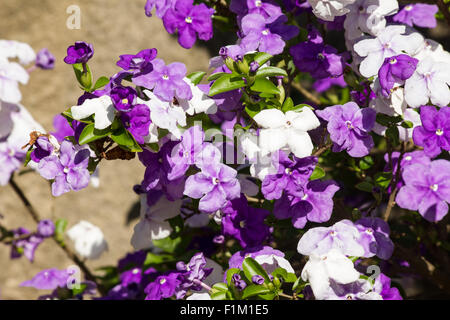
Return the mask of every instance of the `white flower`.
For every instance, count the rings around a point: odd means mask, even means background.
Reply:
[[[143,101],[150,109],[151,113],[150,115],[152,123],[158,127],[163,129],[167,129],[171,133],[178,139],[181,137],[181,131],[178,127],[179,124],[182,127],[186,126],[186,114],[183,108],[179,106],[174,105],[168,102],[162,101],[155,96],[152,92],[148,90],[144,90],[144,93],[151,99],[148,101]]]
[[[7,136],[8,137],[13,128],[13,122],[11,116],[12,112],[18,112],[19,110],[18,106],[14,104],[7,103],[0,100],[0,140],[4,140]]]
[[[311,155],[313,149],[313,145],[310,137],[307,132],[308,131],[318,127],[320,123],[313,111],[307,107],[303,107],[300,112],[289,111],[285,114],[281,111],[277,109],[269,109],[259,112],[253,119],[263,128],[260,132],[259,139],[259,145],[263,155],[279,150],[286,147],[298,157],[301,158]]]
[[[344,15],[350,11],[347,6],[355,2],[355,0],[307,0],[313,9],[313,13],[318,17],[324,20],[329,21],[333,21],[336,16],[340,16]]]
[[[180,105],[188,115],[192,115],[197,113],[201,113],[203,112],[207,114],[213,114],[217,112],[217,106],[214,100],[209,97],[201,90],[195,85],[187,78],[184,78],[184,81],[190,86],[192,94],[192,98],[189,100],[177,99]]]
[[[397,1],[387,0],[358,0],[347,8],[350,10],[344,22],[344,27],[346,31],[346,37],[350,40],[358,38],[364,32],[375,36],[386,27],[386,21],[385,17],[393,14],[397,12],[399,7]]]
[[[115,115],[115,109],[113,103],[111,99],[108,95],[105,95],[100,97],[92,99],[88,99],[84,101],[82,105],[72,107],[71,111],[73,118],[77,120],[81,120],[86,118],[94,114],[95,116],[95,123],[94,125],[95,129],[101,130],[105,129],[113,123]]]
[[[19,83],[26,84],[29,79],[29,74],[20,64],[6,60],[0,59],[0,100],[7,102],[14,103],[19,103],[22,97],[21,93],[19,89]]]
[[[419,62],[414,74],[405,82],[405,98],[408,105],[414,108],[427,104],[429,99],[430,99],[432,103],[441,107],[448,105],[450,102],[450,90],[448,86],[450,85],[450,64],[443,62],[438,62],[429,58]]]
[[[152,240],[159,240],[168,237],[172,231],[170,224],[166,220],[177,216],[180,212],[182,201],[180,200],[170,201],[162,194],[153,206],[148,206],[147,201],[147,195],[143,194],[141,197],[140,221],[134,228],[134,232],[131,241],[132,246],[137,250],[146,249],[152,246]]]
[[[409,54],[416,52],[423,42],[423,38],[417,33],[413,33],[408,35],[403,35],[406,31],[405,26],[399,25],[392,25],[387,27],[378,34],[376,38],[364,39],[355,44],[353,48],[358,55],[365,58],[360,65],[360,72],[363,76],[368,78],[378,74],[380,68],[384,62],[385,58],[400,54],[404,51]]]
[[[308,281],[314,294],[315,298],[319,300],[324,299],[328,296],[331,289],[330,286],[330,278],[340,284],[348,284],[357,281],[361,275],[354,267],[353,262],[339,251],[334,248],[327,253],[322,255],[311,255],[308,261],[305,265],[302,271],[301,276],[304,281]]]
[[[193,293],[193,294],[186,298],[186,300],[212,300],[210,295],[207,293]]]
[[[30,133],[34,131],[45,133],[45,131],[41,125],[37,122],[35,120],[25,107],[21,105],[16,105],[18,112],[12,112],[10,116],[13,124],[13,128],[10,133],[8,137],[8,141],[13,144],[21,147],[28,143],[30,139]]]
[[[264,269],[269,274],[270,274],[278,268],[282,268],[288,272],[289,273],[295,273],[289,261],[282,257],[272,254],[264,254],[266,255],[261,255],[257,256],[254,258]]]
[[[68,237],[74,242],[75,249],[78,254],[82,257],[88,259],[98,259],[102,253],[108,249],[108,245],[100,228],[97,227],[89,222],[85,221],[80,221],[80,222],[68,230],[67,233]]]
[[[7,59],[14,58],[18,58],[20,63],[26,65],[32,63],[36,58],[36,54],[32,48],[28,44],[21,42],[10,40],[0,40],[0,58]]]
[[[423,44],[420,49],[412,56],[420,61],[432,58],[431,59],[437,62],[444,62],[450,65],[450,54],[448,51],[444,50],[442,45],[434,40],[428,39],[424,39]]]

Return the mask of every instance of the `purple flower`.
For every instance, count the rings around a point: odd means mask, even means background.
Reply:
[[[19,258],[23,255],[31,262],[33,262],[35,253],[39,245],[43,242],[43,237],[30,233],[27,229],[23,228],[19,228],[15,230],[14,229],[13,234],[14,238],[13,238],[11,250],[11,259]],[[13,239],[19,237],[29,235],[27,238],[18,240]]]
[[[421,215],[427,220],[431,222],[436,222],[441,220],[448,212],[448,202],[450,202],[450,162],[446,160],[436,160],[426,164],[418,163],[412,164],[403,169],[402,176],[405,185],[399,191],[396,197],[396,203],[402,208],[415,211],[418,210]]]
[[[199,126],[193,126],[184,132],[181,138],[181,142],[176,145],[172,150],[171,155],[168,159],[171,166],[171,169],[167,177],[170,180],[174,180],[179,178],[184,175],[191,165],[195,164],[197,156],[202,152],[204,145],[204,133]]]
[[[319,79],[327,78],[331,76],[334,77],[338,77],[343,74],[344,66],[344,60],[343,58],[334,47],[324,44],[321,35],[314,29],[312,29],[308,37],[308,41],[299,43],[297,45],[290,47],[290,54],[292,55],[295,66],[302,72],[309,72],[312,77]]]
[[[403,84],[404,81],[412,76],[418,64],[418,60],[409,56],[405,54],[401,54],[396,56],[390,57],[385,59],[383,64],[378,73],[379,79],[380,84],[382,89],[382,94],[387,97],[391,95],[391,90],[395,84]]]
[[[271,213],[266,210],[252,207],[248,205],[248,202],[245,196],[241,193],[241,197],[230,201],[222,211],[222,232],[224,235],[231,236],[238,240],[243,248],[250,247],[254,247],[260,244],[270,236],[270,227],[264,223],[265,218]]]
[[[137,93],[134,88],[130,87],[119,86],[115,86],[110,92],[110,96],[113,102],[116,109],[120,111],[129,111],[132,109],[136,102],[137,97]]]
[[[346,83],[343,75],[342,75],[338,77],[331,77],[320,79],[314,82],[313,87],[313,89],[320,93],[327,91],[330,88],[334,85],[344,88],[347,87],[347,83]]]
[[[52,194],[55,196],[59,196],[71,190],[78,191],[88,186],[90,177],[87,167],[88,167],[90,152],[86,149],[76,151],[72,143],[68,141],[62,141],[60,148],[60,156],[52,155],[41,160],[38,167],[40,175],[48,180],[55,180],[52,184]]]
[[[362,92],[353,90],[350,92],[352,99],[353,100],[359,105],[363,106],[368,105],[370,101],[376,98],[377,96],[365,82],[361,82],[363,83],[359,83],[363,86],[363,90]]]
[[[338,152],[346,150],[351,157],[362,157],[368,155],[374,144],[373,140],[369,133],[372,129],[375,123],[376,111],[368,108],[360,109],[356,103],[352,102],[345,103],[347,104],[328,107],[323,110],[316,111],[316,114],[328,122],[327,129],[330,134],[330,138],[334,143],[333,148],[333,152]]]
[[[64,62],[67,64],[87,63],[92,57],[94,53],[93,46],[92,44],[87,43],[83,41],[78,41],[73,45],[69,46],[67,50],[67,55],[64,59]]]
[[[215,95],[212,99],[213,99],[218,108],[217,112],[214,114],[208,114],[208,115],[214,123],[221,123],[226,120],[231,120],[236,117],[236,114],[244,108],[241,102],[242,92],[239,88],[238,90],[233,90],[219,94]],[[210,84],[199,84],[198,87],[206,94],[208,94],[212,83]]]
[[[371,257],[375,255],[381,259],[386,260],[390,258],[392,254],[394,249],[394,245],[389,236],[390,232],[389,225],[383,220],[379,218],[363,218],[355,222],[355,226],[360,232],[360,242],[364,248],[365,252],[364,257]]]
[[[151,122],[150,117],[150,110],[147,105],[141,104],[137,104],[131,111],[127,112],[122,112],[120,115],[122,121],[126,129],[132,134],[136,141],[140,144],[145,144],[145,137],[149,135],[149,130]]]
[[[230,6],[230,10],[238,15],[238,20],[247,13],[252,14],[258,14],[264,17],[268,24],[274,21],[282,14],[281,8],[273,1],[251,0],[232,0]]]
[[[398,289],[393,287],[391,287],[391,279],[382,273],[380,273],[380,274],[376,279],[374,285],[374,291],[378,293],[382,296],[383,300],[403,300],[402,296],[400,294]]]
[[[180,275],[178,279],[182,282],[179,285],[176,289],[176,298],[181,300],[185,296],[188,290],[200,291],[204,288],[201,285],[205,278],[209,276],[213,270],[212,268],[206,268],[207,262],[202,252],[198,252],[190,260],[188,265],[181,261],[177,263],[176,267]]]
[[[53,236],[53,235],[55,231],[55,226],[52,220],[47,219],[45,220],[41,220],[38,225],[37,228],[37,234],[42,237],[45,238]]]
[[[414,128],[413,135],[413,139],[415,144],[424,148],[425,154],[431,158],[438,156],[442,150],[450,151],[450,107],[443,107],[438,111],[434,106],[422,106],[420,109],[420,116],[422,125]]]
[[[258,285],[262,285],[264,282],[264,278],[260,275],[254,275],[252,278],[252,283]]]
[[[59,141],[57,142],[61,143],[66,137],[70,136],[74,136],[74,129],[71,127],[66,118],[59,114],[58,114],[54,117],[53,122],[53,127],[54,127],[56,131],[50,133]],[[75,120],[74,120],[74,122],[79,122]]]
[[[187,70],[184,64],[178,62],[172,63],[166,66],[163,60],[159,59],[155,59],[153,63],[153,71],[145,75],[136,78],[132,81],[137,85],[142,86],[148,89],[153,89],[153,93],[160,99],[164,101],[171,102],[173,101],[174,97],[182,99],[189,100],[192,98],[192,93],[189,85],[184,80]]]
[[[52,269],[47,269],[42,271],[37,274],[30,280],[24,282],[20,284],[20,286],[29,287],[33,287],[37,289],[44,290],[53,290],[59,287],[66,287],[69,274],[67,270],[59,270],[55,268],[50,268]]]
[[[396,22],[403,23],[411,27],[415,25],[419,27],[430,28],[435,28],[437,24],[436,18],[435,16],[438,11],[438,5],[433,5],[417,3],[418,4],[409,4],[405,6],[393,17],[393,21]]]
[[[232,256],[229,260],[229,268],[236,268],[241,269],[243,262],[245,258],[250,257],[254,259],[259,256],[264,255],[272,255],[284,258],[285,254],[280,251],[268,246],[256,246],[258,247],[249,248],[239,251],[232,255]]]
[[[142,273],[142,269],[141,269],[137,267],[134,268],[126,271],[122,273],[121,272],[120,279],[121,283],[123,286],[127,286],[133,283],[140,284],[141,281],[143,276]]]
[[[118,261],[118,269],[120,270],[124,270],[135,266],[142,267],[146,259],[147,255],[147,254],[144,250],[140,250],[132,253],[129,253],[123,258]]]
[[[157,277],[155,281],[151,283],[146,287],[144,291],[147,295],[145,299],[148,300],[160,300],[163,298],[167,298],[171,297],[175,294],[177,286],[182,282],[178,279],[179,273],[174,272],[168,274]]]
[[[242,38],[241,45],[246,51],[251,51],[258,50],[262,52],[266,52],[273,55],[282,53],[285,45],[285,40],[288,40],[294,37],[298,34],[298,29],[294,26],[287,26],[283,24],[287,21],[286,16],[282,15],[275,21],[268,24],[267,20],[260,14],[249,14],[244,16],[241,23],[242,32],[244,37]]]
[[[178,28],[178,43],[184,48],[189,49],[194,45],[197,35],[200,40],[210,40],[213,34],[212,21],[212,16],[214,12],[214,9],[208,8],[205,4],[193,5],[193,0],[176,0],[172,7],[169,8],[162,19],[165,27],[168,32],[172,35]]]
[[[131,74],[133,78],[137,78],[137,77],[145,75],[149,73],[153,70],[153,66],[152,61],[156,58],[157,54],[157,50],[153,48],[151,49],[145,49],[141,51],[135,55],[128,54],[120,56],[120,60],[115,64]]]
[[[272,157],[272,162],[275,168],[278,168],[277,173],[266,175],[262,183],[261,190],[265,198],[268,200],[280,199],[284,190],[290,194],[294,194],[299,187],[306,183],[314,170],[317,163],[317,157],[312,157],[298,158],[294,156],[292,161],[283,151],[278,151]]]
[[[203,162],[200,167],[202,171],[192,176],[189,176],[186,181],[184,194],[195,199],[200,199],[199,206],[199,210],[210,213],[214,212],[222,208],[226,205],[228,200],[234,199],[240,197],[240,185],[238,179],[236,178],[237,172],[236,170],[228,166],[218,162],[214,162],[208,163],[207,159],[203,159]]]
[[[173,4],[176,0],[147,0],[145,7],[145,12],[146,16],[151,17],[152,15],[151,13],[154,8],[156,8],[156,14],[159,18],[163,18],[166,12]]]
[[[247,286],[247,284],[242,278],[239,274],[235,273],[232,277],[232,282],[236,288],[237,289],[240,291],[244,290]]]
[[[306,225],[307,221],[318,222],[325,222],[330,219],[333,208],[333,195],[340,189],[335,182],[331,180],[327,181],[314,180],[309,182],[295,191],[295,195],[285,194],[278,200],[275,203],[274,210],[273,212],[276,218],[281,219],[286,219],[291,218],[295,228],[302,228]]]
[[[143,192],[148,192],[151,190],[162,190],[169,200],[179,199],[182,197],[184,188],[184,176],[172,181],[170,181],[167,177],[171,169],[168,158],[173,147],[176,142],[166,142],[158,153],[152,152],[146,149],[142,152],[138,154],[140,161],[147,167],[141,185]]]
[[[2,142],[0,145],[0,185],[4,185],[8,184],[10,178],[13,172],[17,171],[21,167],[26,155],[26,153],[18,146],[13,145],[7,142]]]
[[[414,152],[405,153],[402,158],[400,165],[400,170],[403,171],[405,167],[415,163],[421,163],[427,166],[430,160],[422,150],[412,151]],[[391,156],[392,165],[393,167],[393,171],[389,164],[389,156],[387,152],[384,156],[384,160],[387,162],[384,168],[384,172],[388,172],[392,171],[395,176],[398,169],[398,160],[401,153],[394,151]],[[397,184],[397,188],[401,188],[404,184],[401,178]]]
[[[36,141],[35,146],[36,148],[32,151],[30,155],[31,159],[32,160],[37,163],[39,163],[43,158],[47,157],[53,152],[54,148],[53,144],[49,141],[48,137],[44,136],[40,136]]]
[[[51,52],[46,48],[44,48],[38,52],[36,56],[36,60],[35,65],[40,68],[45,70],[49,70],[54,68],[55,62],[55,58]]]

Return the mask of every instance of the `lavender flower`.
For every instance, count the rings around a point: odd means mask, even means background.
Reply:
[[[78,41],[73,45],[69,46],[67,50],[67,55],[64,59],[64,62],[67,64],[87,63],[92,57],[94,53],[93,45],[85,42],[83,41]]]
[[[405,6],[393,17],[393,21],[405,24],[411,27],[415,25],[419,27],[430,28],[435,28],[437,24],[436,18],[435,16],[438,11],[438,5],[433,5],[418,3],[415,4],[409,4]]]
[[[233,275],[231,280],[234,285],[239,291],[243,291],[247,286],[247,284],[242,278],[239,274],[237,274],[237,273]]]
[[[46,48],[44,48],[38,52],[36,56],[36,60],[35,65],[40,68],[45,70],[49,70],[54,68],[55,62],[55,58],[51,52]]]
[[[11,143],[7,142],[2,142],[0,145],[0,164],[1,162],[0,171],[0,185],[6,185],[9,181],[11,174],[20,168],[25,158],[26,153],[17,146]]]
[[[42,159],[51,155],[55,148],[53,144],[49,141],[48,137],[44,136],[40,136],[36,141],[35,146],[36,148],[32,151],[30,155],[31,159],[32,160],[37,163],[39,163]]]
[[[188,264],[186,264],[182,261],[178,262],[176,266],[178,271],[180,272],[179,280],[181,281],[176,290],[176,295],[177,299],[182,299],[186,294],[188,290],[201,291],[203,288],[202,284],[206,277],[210,275],[213,270],[212,268],[206,268],[207,262],[202,252],[198,252],[190,260]]]
[[[418,163],[412,164],[403,169],[402,176],[405,185],[399,191],[396,197],[396,203],[402,208],[415,211],[418,210],[421,215],[427,220],[431,222],[436,222],[441,220],[448,212],[448,202],[450,202],[450,162],[445,160],[436,160],[426,164]]]
[[[375,280],[374,287],[374,291],[378,293],[382,296],[383,300],[402,300],[402,298],[397,288],[391,287],[391,279],[382,273],[380,273],[380,274]]]
[[[262,285],[264,282],[264,278],[262,276],[258,275],[254,275],[252,278],[252,283],[258,285]]]
[[[376,112],[372,109],[366,108],[360,109],[356,103],[352,102],[345,103],[347,104],[329,107],[323,110],[316,111],[317,115],[327,121],[328,121],[327,130],[329,131],[331,140],[334,142],[333,148],[333,152],[339,152],[347,149],[348,154],[353,157],[362,157],[368,154],[374,145],[373,140],[369,133],[372,129],[375,123]]]
[[[70,273],[66,270],[59,270],[55,268],[50,268],[52,269],[47,269],[42,271],[37,274],[30,280],[24,282],[19,285],[26,287],[33,287],[37,289],[44,290],[53,290],[59,287],[64,287],[67,285],[67,281]]]
[[[137,85],[142,86],[148,89],[153,89],[153,93],[160,99],[164,101],[171,102],[173,101],[174,97],[188,100],[192,98],[192,93],[189,85],[184,80],[187,71],[185,65],[178,62],[172,63],[166,66],[163,60],[159,59],[155,59],[153,62],[153,71],[145,75],[136,78],[132,81]]]
[[[176,0],[147,0],[145,7],[145,12],[146,16],[150,17],[152,16],[151,12],[155,7],[156,9],[156,14],[159,18],[163,18],[168,9],[172,6],[175,1]]]
[[[59,157],[55,155],[52,155],[41,160],[38,169],[41,176],[48,180],[55,180],[52,184],[52,194],[55,196],[59,196],[71,190],[78,191],[88,186],[90,175],[87,169],[89,161],[90,152],[86,148],[77,152],[71,142],[67,141],[63,141],[61,144]]]
[[[202,40],[210,40],[213,34],[212,21],[212,16],[214,12],[214,9],[208,8],[205,4],[193,5],[193,0],[177,0],[173,4],[173,6],[168,9],[163,17],[163,22],[167,31],[172,34],[178,29],[178,42],[183,48],[188,49],[194,45],[197,37]]]
[[[55,227],[54,222],[48,219],[46,220],[41,220],[38,225],[37,228],[37,234],[42,237],[44,238],[53,236],[53,235],[55,231]]]
[[[11,259],[19,258],[23,255],[31,262],[33,262],[35,253],[39,245],[43,242],[43,238],[38,235],[30,233],[27,229],[21,227],[13,231],[13,238],[11,250]],[[26,235],[30,235],[23,239],[18,240],[14,240],[14,238],[25,236]]]
[[[390,230],[388,224],[383,220],[379,218],[363,218],[355,222],[355,226],[360,232],[360,242],[364,248],[365,252],[364,257],[371,257],[377,255],[381,259],[386,260],[390,258],[394,249],[394,245],[392,241],[389,237]]]
[[[157,50],[153,48],[154,49],[146,49],[142,50],[135,55],[130,54],[122,55],[121,54],[119,62],[118,60],[116,64],[127,72],[124,74],[131,74],[132,76],[133,84],[135,81],[139,82],[139,78],[149,73],[153,70],[153,66],[152,61],[156,58],[157,54]]]
[[[199,206],[199,210],[206,212],[214,212],[222,208],[226,205],[227,201],[239,197],[240,193],[240,184],[236,177],[238,171],[228,166],[218,162],[214,162],[208,163],[207,159],[203,156],[203,161],[200,167],[202,171],[187,178],[185,187],[184,194],[195,199],[200,199]]]
[[[413,138],[415,144],[423,147],[426,155],[431,158],[438,156],[442,150],[450,151],[450,107],[443,107],[438,111],[434,106],[422,106],[420,109],[420,115],[422,126],[414,127]]]

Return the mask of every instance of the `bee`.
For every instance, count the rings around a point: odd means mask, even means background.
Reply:
[[[39,137],[44,136],[48,138],[51,136],[48,134],[44,134],[40,132],[36,131],[34,131],[30,133],[30,140],[27,144],[22,147],[22,149],[24,149],[29,146],[31,146],[30,147],[34,145]]]

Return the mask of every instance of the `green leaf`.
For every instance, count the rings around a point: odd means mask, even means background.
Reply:
[[[261,66],[263,65],[273,57],[273,56],[267,53],[263,52],[259,52],[257,53],[256,53],[253,59],[253,61],[256,61]]]
[[[227,300],[227,294],[228,290],[227,292],[221,291],[217,291],[219,292],[216,292],[212,294],[211,295],[211,299],[214,300]]]
[[[297,276],[293,273],[289,273],[283,268],[280,267],[276,269],[270,274],[275,277],[281,278],[285,281],[284,282],[290,283],[294,283],[297,279]]]
[[[246,111],[249,116],[253,118],[253,117],[261,111],[261,105],[259,104],[255,104],[251,105],[247,105],[245,108]]]
[[[299,292],[303,290],[306,287],[307,283],[308,282],[304,282],[301,277],[298,277],[298,278],[295,282],[292,287],[292,291],[295,292]]]
[[[109,83],[109,78],[103,76],[98,79],[97,80],[93,88],[92,87],[92,91],[94,91],[103,87],[107,84]]]
[[[175,259],[172,255],[166,254],[156,254],[149,252],[148,251],[144,265],[147,266],[153,264],[158,264],[165,263],[173,261],[175,261]]]
[[[255,76],[259,78],[260,77],[268,77],[279,76],[283,76],[287,77],[288,76],[287,72],[283,69],[277,67],[269,66],[267,67],[259,68]]]
[[[386,137],[390,139],[393,145],[395,146],[399,144],[399,134],[398,127],[395,125],[393,125],[387,129],[385,135],[386,133]]]
[[[94,124],[88,124],[83,130],[80,135],[79,140],[79,144],[82,145],[87,144],[94,141],[105,137],[109,135],[111,131],[110,132],[110,128],[107,128],[103,130],[99,130],[94,128]]]
[[[242,263],[242,268],[247,279],[251,282],[252,282],[252,277],[255,275],[259,275],[263,277],[265,281],[265,283],[269,283],[270,281],[267,273],[255,259],[248,257],[246,259],[245,257],[243,264]]]
[[[86,288],[87,288],[87,284],[83,283],[76,286],[72,289],[73,296],[75,296],[83,293]]]
[[[86,73],[84,73],[83,64],[79,63],[77,64],[73,64],[73,69],[78,82],[85,91],[89,92],[91,91],[92,81],[92,73],[87,63],[86,66]]]
[[[33,149],[32,145],[27,151],[24,163],[24,167],[26,167],[31,160],[31,154],[33,150]]]
[[[165,251],[165,252],[173,254],[177,250],[178,246],[182,243],[182,238],[180,237],[173,239],[169,237],[163,239],[157,240],[153,240],[153,245]]]
[[[212,287],[212,291],[216,291],[220,292],[220,291],[224,292],[228,291],[228,287],[226,283],[222,282],[219,282],[215,284]]]
[[[371,193],[372,192],[374,185],[366,181],[365,181],[358,183],[355,187],[357,189],[362,191]]]
[[[211,75],[207,78],[207,81],[214,81],[221,77],[221,76],[226,75],[230,75],[230,73],[222,72],[217,72],[219,73],[215,73]]]
[[[373,166],[374,162],[371,156],[365,156],[364,158],[359,161],[359,166],[362,170],[366,170]]]
[[[265,78],[256,78],[255,82],[254,83],[251,87],[250,89],[257,92],[260,92],[272,94],[280,94],[279,90],[273,82]]]
[[[187,76],[194,85],[198,85],[206,74],[206,72],[200,71],[196,72],[194,72],[188,75]]]
[[[55,223],[55,236],[54,234],[55,239],[59,242],[63,242],[64,240],[64,232],[66,228],[68,223],[67,220],[63,219],[58,219]]]
[[[230,91],[241,88],[247,86],[242,78],[233,74],[226,74],[224,75],[223,75],[214,82],[210,89],[209,94],[211,97],[221,93]]]
[[[401,124],[402,127],[407,129],[412,128],[413,128],[414,124],[410,121],[406,120],[404,120]]]
[[[294,109],[294,105],[293,100],[289,97],[287,97],[284,102],[282,106],[282,110],[285,114],[288,110],[289,111]]]
[[[143,150],[135,140],[131,134],[122,126],[120,128],[114,131],[110,134],[110,138],[120,146],[126,150],[127,150],[131,152],[142,152]]]
[[[376,185],[384,189],[388,187],[391,181],[392,177],[392,173],[390,172],[380,172],[376,174],[374,178],[375,182]]]
[[[321,167],[317,166],[316,166],[314,170],[309,179],[310,180],[314,180],[319,179],[325,176],[325,172]]]
[[[270,293],[271,292],[266,286],[262,285],[257,285],[253,284],[246,287],[243,292],[242,299],[246,299],[250,297],[266,294]]]

